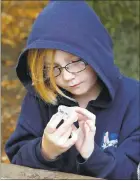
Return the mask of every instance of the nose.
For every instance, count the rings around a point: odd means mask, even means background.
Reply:
[[[75,77],[74,73],[71,73],[69,72],[65,69],[63,69],[62,74],[63,79],[67,81],[74,79]]]

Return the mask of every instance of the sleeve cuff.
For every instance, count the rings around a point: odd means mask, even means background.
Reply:
[[[55,159],[53,160],[46,160],[43,156],[41,152],[41,139],[36,146],[36,151],[35,149],[36,153],[36,156],[37,158],[41,163],[46,165],[52,168],[56,168],[59,169],[57,168],[63,165],[62,162],[62,155],[61,155]]]
[[[84,159],[79,153],[77,156],[77,163],[81,165],[86,164],[86,162],[90,161],[94,155],[95,156],[96,156],[99,150],[98,149],[98,145],[95,143],[94,149],[92,153],[88,159]]]
[[[85,160],[78,155],[77,159],[78,169],[79,167],[79,172],[81,173],[86,171],[87,172],[91,175],[93,176],[97,176],[100,175],[100,177],[104,178],[107,173],[111,170],[113,169],[113,164],[112,166],[113,161],[113,157],[109,155],[102,150],[101,149],[95,142],[94,150],[90,156],[87,160]],[[109,168],[112,167],[112,169]],[[109,170],[106,170],[107,169]]]
[[[87,161],[79,154],[77,156],[77,163],[82,164]]]

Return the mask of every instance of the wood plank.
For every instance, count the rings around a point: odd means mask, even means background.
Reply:
[[[1,163],[1,179],[44,179],[57,180],[61,179],[66,180],[74,180],[72,179],[79,180],[93,180],[97,179],[97,178],[85,176],[79,175],[68,173],[61,172],[55,171],[44,170],[40,169],[36,169],[23,166],[16,165],[12,164]]]

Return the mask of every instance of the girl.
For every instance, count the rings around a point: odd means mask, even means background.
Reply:
[[[23,84],[27,88],[27,93],[23,101],[21,112],[14,132],[8,141],[5,148],[7,154],[11,162],[15,164],[31,167],[80,174],[109,179],[136,179],[138,162],[140,161],[140,120],[138,104],[139,104],[139,82],[121,74],[118,69],[114,64],[112,41],[108,33],[93,10],[83,1],[52,1],[45,7],[36,20],[28,39],[27,45],[21,54],[16,69],[18,77]],[[62,114],[66,111],[66,115]]]

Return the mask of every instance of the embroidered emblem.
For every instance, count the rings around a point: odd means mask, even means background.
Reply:
[[[106,132],[103,137],[102,148],[105,149],[108,147],[113,146],[113,147],[117,147],[118,141],[118,134],[114,133],[112,133]]]

